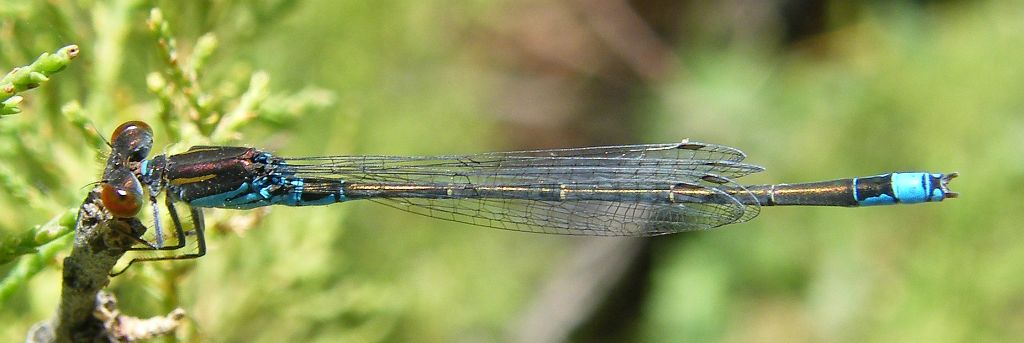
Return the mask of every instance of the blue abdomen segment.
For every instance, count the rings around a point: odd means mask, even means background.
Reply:
[[[901,203],[907,204],[942,201],[950,194],[946,188],[946,182],[956,174],[915,173],[895,173],[854,179],[854,197],[859,206],[887,205]]]

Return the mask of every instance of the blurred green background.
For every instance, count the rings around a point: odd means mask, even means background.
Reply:
[[[279,208],[253,212],[209,210],[210,253],[199,261],[147,264],[114,279],[110,287],[127,313],[139,316],[163,314],[178,305],[188,311],[190,323],[178,331],[178,340],[223,342],[338,341],[698,341],[778,342],[1009,341],[1024,335],[1024,206],[1018,193],[1024,183],[1024,20],[1024,3],[1013,1],[730,1],[722,2],[646,0],[484,1],[317,1],[252,1],[158,2],[185,60],[202,34],[214,33],[219,44],[196,79],[209,92],[239,98],[256,69],[269,74],[271,94],[314,94],[320,106],[280,110],[300,116],[253,119],[229,143],[267,148],[283,155],[364,154],[422,155],[624,143],[671,142],[687,138],[739,147],[767,171],[744,179],[745,183],[800,182],[901,171],[961,172],[951,187],[963,197],[939,204],[882,208],[765,208],[754,221],[721,229],[641,240],[550,236],[483,229],[416,216],[368,202],[313,208]],[[77,100],[103,137],[129,118],[159,123],[160,98],[147,88],[147,75],[168,68],[145,22],[153,3],[138,1],[5,1],[0,11],[0,71],[27,64],[39,53],[78,43],[83,55],[41,88],[25,93],[24,113],[0,120],[4,173],[17,178],[49,202],[35,207],[10,196],[0,196],[0,232],[14,235],[77,205],[101,172],[102,150],[87,148],[59,108]],[[0,305],[0,341],[21,341],[31,324],[52,316],[58,300],[61,260],[67,249]],[[158,127],[157,150],[181,151],[162,129]],[[40,164],[24,159],[42,145],[48,148]],[[270,96],[263,108],[287,107],[283,100]],[[7,274],[17,262],[0,265]]]

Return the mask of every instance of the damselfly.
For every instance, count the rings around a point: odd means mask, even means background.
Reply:
[[[137,258],[129,264],[139,261],[196,258],[206,254],[202,208],[248,209],[272,205],[303,206],[323,205],[352,200],[365,199],[429,217],[500,229],[559,234],[605,236],[647,236],[706,229],[747,221],[758,215],[760,206],[802,205],[815,206],[859,206],[935,202],[958,196],[946,187],[956,173],[900,173],[808,183],[743,186],[734,179],[764,170],[760,166],[744,163],[745,153],[731,147],[687,141],[675,143],[504,152],[425,157],[373,156],[334,156],[287,158],[248,147],[196,146],[183,153],[146,158],[153,144],[152,131],[144,122],[134,121],[122,124],[114,131],[101,193],[104,206],[117,217],[134,217],[139,213],[147,193],[154,218],[155,242],[139,249],[177,250],[185,246],[186,234],[174,203],[183,202],[188,206],[198,247],[196,251],[174,256]],[[174,245],[164,245],[157,195],[163,192],[176,239]]]

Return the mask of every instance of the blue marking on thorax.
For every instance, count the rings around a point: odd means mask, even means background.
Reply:
[[[298,206],[308,206],[325,205],[344,201],[345,197],[340,189],[336,193],[313,200],[302,200],[305,183],[301,178],[291,178],[275,176],[269,178],[261,177],[249,182],[243,183],[238,189],[193,200],[189,204],[195,207],[209,207],[239,209],[249,209],[273,205]],[[275,190],[285,189],[289,190],[275,195],[271,193]]]
[[[139,169],[142,176],[150,176],[151,171],[148,167],[150,160],[146,159],[143,159],[140,163]]]
[[[261,205],[256,205],[245,207],[240,206],[244,199],[251,198],[251,187],[249,183],[243,183],[240,187],[235,190],[221,193],[200,198],[190,201],[189,204],[195,207],[205,207],[210,208],[214,207],[219,208],[229,208],[248,209],[263,206]]]
[[[918,203],[928,201],[932,194],[931,184],[929,181],[929,174],[925,173],[892,173],[892,187],[894,195],[901,203]]]

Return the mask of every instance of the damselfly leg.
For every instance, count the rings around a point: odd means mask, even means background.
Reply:
[[[145,240],[139,239],[144,243],[143,246],[135,246],[129,249],[136,251],[173,251],[182,249],[187,246],[189,241],[188,237],[194,235],[196,244],[194,252],[173,255],[161,256],[147,256],[133,257],[123,268],[109,275],[113,276],[120,275],[132,265],[138,262],[160,261],[173,260],[192,259],[201,257],[205,255],[207,250],[205,238],[205,230],[204,217],[201,209],[196,208],[189,206],[189,211],[191,216],[192,230],[187,230],[183,224],[172,197],[168,195],[165,203],[172,226],[172,230],[175,236],[175,244],[161,247],[157,247]],[[155,212],[154,222],[159,223],[160,221],[158,212]]]

